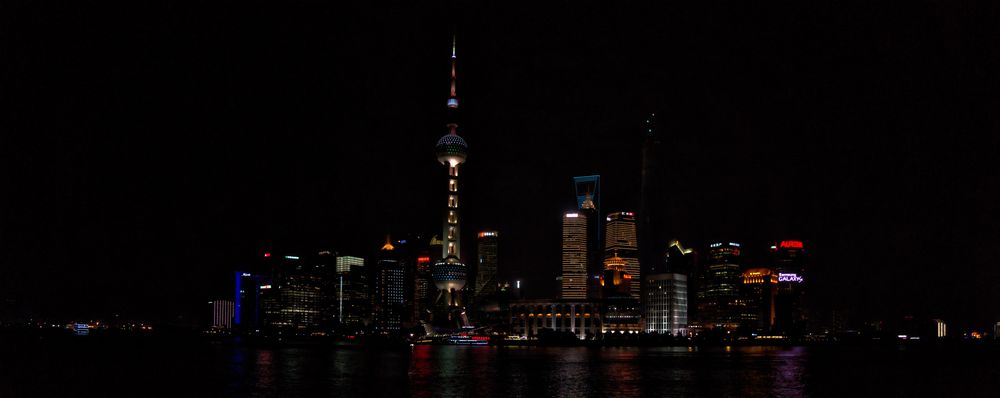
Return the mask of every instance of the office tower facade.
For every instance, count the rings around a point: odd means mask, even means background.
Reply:
[[[429,317],[427,315],[428,304],[431,299],[430,295],[432,291],[433,282],[431,279],[431,257],[429,253],[425,251],[420,253],[415,260],[414,295],[413,299],[414,305],[414,320],[423,320]]]
[[[213,329],[223,329],[227,330],[232,328],[234,313],[234,302],[230,300],[215,300],[210,302],[212,318],[210,328]]]
[[[663,261],[654,267],[650,267],[653,273],[675,273],[690,276],[695,269],[697,256],[693,249],[684,247],[682,243],[677,240],[673,240],[668,245],[663,257]]]
[[[601,297],[600,277],[604,270],[603,263],[604,257],[602,235],[603,237],[603,225],[600,208],[601,199],[600,194],[600,175],[592,175],[588,176],[578,176],[573,178],[578,212],[585,215],[588,219],[587,240],[587,271],[588,281],[587,286],[589,299],[597,299]]]
[[[370,317],[369,280],[364,258],[344,255],[337,258],[337,272],[336,276],[337,290],[337,320],[341,330],[345,333],[355,332],[363,329],[364,324]]]
[[[604,236],[605,244],[605,260],[616,256],[623,261],[625,270],[634,280],[641,281],[641,276],[635,214],[631,212],[613,212],[606,217],[606,227]],[[630,289],[630,296],[635,299],[640,299],[640,283],[632,283]]]
[[[640,190],[639,194],[640,202],[638,214],[638,223],[639,261],[642,267],[642,274],[662,272],[652,269],[661,264],[663,249],[660,245],[662,234],[662,221],[657,218],[657,207],[652,204],[662,205],[663,199],[658,195],[659,189],[663,184],[656,176],[657,149],[659,144],[655,128],[655,114],[650,113],[646,118],[643,124],[642,133]],[[654,220],[661,221],[654,224]],[[644,284],[648,279],[643,279]]]
[[[696,262],[696,254],[692,249],[684,247],[677,239],[668,243],[667,248],[662,257],[648,267],[649,277],[645,278],[644,303],[643,309],[646,322],[646,330],[650,332],[679,334],[686,337],[690,332],[690,324],[692,304],[690,298],[692,294],[692,279],[690,275]]]
[[[734,242],[720,242],[709,245],[705,268],[700,276],[702,278],[697,296],[698,301],[697,305],[699,325],[702,329],[719,329],[734,330],[738,328],[741,321],[743,302],[741,298],[742,272],[739,264],[741,251],[739,244]]]
[[[327,302],[327,283],[333,280],[333,267],[327,267],[323,264],[308,260],[297,255],[286,255],[281,257],[270,272],[272,278],[270,283],[260,285],[264,327],[271,332],[280,331],[287,331],[295,333],[305,333],[322,330],[323,317]]]
[[[270,287],[269,279],[262,275],[250,272],[238,271],[235,274],[235,284],[233,326],[237,331],[245,334],[256,333],[262,325],[262,306],[261,287],[262,285]]]
[[[481,301],[495,294],[498,286],[497,274],[498,270],[499,232],[491,230],[482,231],[477,234],[477,269],[475,295]]]
[[[377,334],[386,335],[396,334],[400,331],[402,319],[405,308],[404,298],[405,287],[404,274],[405,260],[400,257],[391,241],[387,238],[386,242],[381,249],[373,277],[372,301],[373,317],[373,332]]]
[[[686,275],[675,273],[659,273],[646,276],[645,302],[644,306],[646,313],[645,318],[646,332],[684,336],[688,335],[688,279]]]
[[[741,324],[747,330],[759,333],[768,333],[774,330],[775,314],[775,300],[777,292],[778,276],[774,271],[768,268],[752,268],[744,271],[742,275],[742,294],[745,305],[742,307]]]
[[[600,279],[603,295],[602,320],[604,333],[638,333],[641,329],[641,314],[639,300],[632,296],[634,278],[627,270],[628,262],[613,252],[611,257],[605,260],[605,269]]]
[[[933,319],[932,321],[934,325],[935,331],[935,338],[943,338],[947,337],[947,325],[943,320],[939,319]]]
[[[565,300],[583,300],[587,298],[587,284],[588,280],[587,269],[588,261],[587,241],[588,219],[585,213],[574,211],[565,213],[562,220],[562,255],[561,262],[562,268],[560,292],[560,297]]]
[[[772,267],[778,274],[778,291],[776,297],[776,305],[775,330],[779,333],[796,336],[806,333],[805,317],[802,309],[805,284],[805,254],[803,242],[790,240],[778,242],[771,247]]]
[[[336,273],[345,273],[350,272],[357,267],[364,267],[364,259],[360,257],[350,256],[343,255],[345,256],[337,256],[336,261]]]

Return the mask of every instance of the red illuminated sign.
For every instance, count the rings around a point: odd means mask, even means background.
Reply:
[[[264,253],[264,257],[271,257],[271,253]]]
[[[426,256],[420,256],[422,257],[418,257],[417,262],[420,263],[429,263],[430,261],[430,257]]]
[[[800,241],[781,241],[779,245],[781,249],[782,248],[787,248],[802,249],[804,244]]]

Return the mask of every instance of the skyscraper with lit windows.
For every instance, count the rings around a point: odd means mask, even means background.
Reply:
[[[742,272],[742,293],[744,302],[742,320],[742,325],[749,330],[760,333],[768,333],[773,330],[775,317],[775,297],[777,292],[778,274],[768,268],[752,268]]]
[[[702,329],[717,329],[736,330],[741,324],[744,303],[741,296],[742,274],[740,264],[741,247],[739,243],[731,242],[718,242],[710,245],[705,268],[700,275],[702,279],[697,294],[698,303],[697,305],[699,324]]]
[[[373,301],[373,329],[375,333],[385,335],[394,334],[399,332],[405,308],[404,297],[404,273],[405,261],[400,257],[391,241],[387,238],[386,242],[381,249],[375,271],[372,295]]]
[[[775,301],[775,330],[780,333],[796,336],[805,333],[805,319],[802,307],[805,283],[805,255],[803,242],[791,240],[777,242],[771,247],[772,267],[778,274],[778,283]]]
[[[684,248],[679,241],[674,240],[669,245],[661,264],[651,264],[647,269],[652,271],[645,279],[644,301],[643,306],[645,322],[645,331],[650,332],[684,336],[688,334],[688,305],[689,289],[687,271],[694,260],[694,253],[692,249]]]
[[[611,257],[605,260],[605,269],[600,280],[604,305],[602,309],[603,329],[604,333],[639,333],[641,329],[641,313],[639,300],[632,296],[634,278],[627,270],[627,261],[613,252]]]
[[[641,276],[635,216],[633,212],[615,212],[607,215],[606,220],[606,231],[604,236],[605,244],[604,258],[620,257],[624,263],[624,269],[638,283],[632,283],[630,289],[631,298],[640,299],[640,280]]]
[[[562,224],[562,270],[560,292],[561,300],[583,300],[587,298],[588,266],[588,255],[587,234],[589,221],[587,215],[576,211],[564,213]]]
[[[476,289],[475,293],[476,297],[483,298],[488,297],[496,292],[498,283],[497,278],[498,266],[499,232],[491,230],[478,232],[477,249],[477,262]]]
[[[364,258],[344,255],[337,257],[336,287],[337,307],[337,320],[342,332],[347,332],[359,330],[366,319],[370,319],[370,305],[369,280]]]

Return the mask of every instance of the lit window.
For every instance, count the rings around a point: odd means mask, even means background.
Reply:
[[[455,179],[450,179],[449,182],[449,191],[453,192],[457,192],[458,189],[457,184],[457,180]]]
[[[457,208],[458,206],[458,199],[456,195],[450,195],[448,199],[448,206],[452,208]]]
[[[449,169],[449,176],[456,177],[458,176],[458,170],[457,166],[450,166]]]

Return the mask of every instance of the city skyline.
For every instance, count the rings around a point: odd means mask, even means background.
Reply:
[[[575,208],[569,177],[601,174],[602,210],[638,211],[644,115],[657,113],[659,187],[666,198],[653,225],[670,225],[662,249],[673,238],[701,250],[714,241],[743,242],[748,265],[763,265],[770,243],[791,239],[805,241],[810,249],[811,294],[828,300],[822,305],[869,312],[860,316],[884,318],[924,311],[953,325],[993,323],[997,317],[995,226],[997,184],[987,171],[997,166],[988,149],[998,138],[976,139],[997,120],[976,112],[984,107],[969,78],[939,76],[936,69],[968,61],[941,56],[930,66],[913,65],[906,47],[931,56],[954,49],[945,32],[929,34],[930,44],[911,38],[863,49],[861,61],[836,51],[830,60],[816,50],[839,41],[834,29],[804,32],[814,41],[782,36],[777,45],[802,51],[775,53],[767,36],[735,37],[739,30],[718,21],[697,25],[678,16],[702,9],[686,4],[661,23],[636,8],[607,17],[600,8],[580,8],[563,17],[545,8],[567,30],[549,30],[549,21],[531,16],[512,16],[525,30],[511,33],[473,11],[414,10],[419,30],[400,14],[331,23],[295,10],[281,10],[271,26],[221,25],[249,35],[243,40],[199,24],[190,36],[176,36],[166,17],[163,32],[129,19],[100,28],[119,13],[86,21],[58,19],[68,26],[47,35],[36,29],[25,46],[13,46],[15,58],[25,65],[23,79],[3,87],[18,98],[14,133],[3,147],[4,177],[14,189],[0,225],[10,275],[2,283],[3,314],[148,314],[165,320],[203,309],[206,297],[225,297],[232,272],[266,252],[333,251],[365,257],[371,265],[384,234],[425,233],[440,230],[439,166],[430,154],[447,121],[442,108],[449,42],[456,34],[462,56],[463,130],[475,157],[463,171],[463,196],[463,240],[472,242],[477,231],[492,229],[503,234],[501,277],[520,276],[535,296],[554,296],[554,288],[540,288],[558,275],[560,215]],[[849,287],[833,281],[847,263],[865,275],[863,282]],[[164,53],[130,53],[139,39],[163,44]],[[56,57],[35,47],[60,48],[80,63],[62,67]],[[221,14],[222,8],[175,10],[172,16]],[[676,36],[686,28],[704,34],[720,28],[723,36]],[[305,20],[292,28],[280,15]],[[962,276],[942,283],[941,271]],[[176,300],[176,286],[184,286],[185,298]],[[475,258],[467,243],[461,258]],[[606,31],[583,28],[599,21]],[[721,14],[735,20],[739,9]]]

